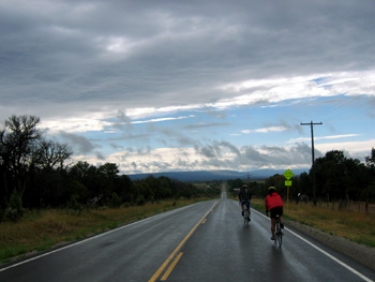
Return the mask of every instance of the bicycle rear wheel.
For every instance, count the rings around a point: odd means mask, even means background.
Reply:
[[[283,234],[281,229],[280,222],[278,222],[276,223],[275,234],[275,244],[279,247],[281,247],[282,246]]]
[[[283,238],[282,235],[275,235],[275,241],[277,246],[280,247],[282,246],[282,242]]]
[[[248,209],[244,209],[244,215],[243,217],[244,225],[248,225],[249,223],[249,219],[248,221],[249,215],[249,211]]]

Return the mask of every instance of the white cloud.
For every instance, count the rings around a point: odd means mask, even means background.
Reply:
[[[183,116],[173,117],[159,118],[147,120],[134,121],[131,123],[135,124],[148,123],[153,122],[151,123],[158,122],[169,121],[176,120],[180,120],[189,118],[193,118],[195,116],[191,115],[189,116]]]
[[[88,132],[93,131],[101,131],[105,129],[105,127],[111,125],[111,123],[102,120],[98,117],[99,118],[62,118],[57,120],[55,119],[51,119],[41,120],[40,127],[44,129],[48,129],[49,134],[56,134],[62,131],[73,133],[75,132],[80,133]]]
[[[41,118],[41,126],[53,137],[64,138],[78,148],[75,158],[100,163],[106,161],[118,162],[124,170],[151,172],[166,169],[228,168],[243,169],[272,166],[303,165],[308,149],[294,144],[310,144],[309,128],[301,129],[300,122],[312,120],[323,121],[325,126],[320,127],[316,139],[319,150],[344,148],[354,154],[363,152],[356,145],[370,151],[375,136],[373,132],[375,91],[374,37],[373,32],[375,7],[371,1],[344,2],[340,0],[324,1],[291,0],[281,4],[276,0],[267,0],[267,4],[254,1],[206,2],[174,1],[46,1],[4,0],[0,2],[1,35],[0,58],[0,121],[14,115],[32,114]]]
[[[354,157],[359,159],[363,161],[365,156],[369,156],[371,152],[371,149],[375,147],[375,139],[371,139],[371,140],[352,142],[329,143],[318,143],[313,146],[317,148],[317,149],[325,154],[325,153],[333,150],[337,150],[347,152],[349,155],[349,157]]]
[[[321,136],[314,136],[314,140],[316,141],[320,140],[339,139],[357,137],[361,135],[359,134],[346,134],[344,135],[339,135]],[[299,138],[294,138],[289,140],[288,143],[306,142],[311,141],[311,137],[301,137]]]
[[[274,132],[278,132],[287,130],[287,128],[283,126],[270,126],[272,127],[258,128],[260,129],[250,130],[242,130],[241,132],[245,134],[256,133],[263,133]]]

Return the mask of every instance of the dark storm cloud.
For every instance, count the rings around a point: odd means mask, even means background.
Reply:
[[[2,102],[10,104],[29,101],[35,104],[39,101],[49,101],[62,104],[79,103],[85,108],[100,101],[112,107],[123,101],[127,107],[142,106],[161,106],[213,102],[225,97],[226,93],[211,90],[219,84],[236,80],[308,73],[364,69],[373,67],[374,46],[375,40],[372,35],[375,24],[374,16],[375,8],[371,1],[337,1],[268,1],[260,3],[253,1],[195,1],[194,5],[189,1],[40,1],[32,5],[25,1],[3,1],[0,16],[1,54],[0,80]],[[177,88],[180,95],[175,95]]]
[[[68,141],[78,154],[91,154],[102,162],[111,155],[110,149],[125,150],[114,157],[124,161],[132,157],[128,164],[133,170],[170,169],[172,164],[153,151],[162,145],[166,148],[193,148],[191,160],[187,157],[190,152],[175,156],[178,169],[182,166],[194,169],[203,166],[223,167],[260,166],[310,163],[310,151],[308,145],[298,144],[287,147],[283,144],[243,147],[232,135],[230,141],[220,141],[230,128],[237,134],[242,131],[229,122],[235,120],[226,109],[230,107],[242,110],[252,106],[251,110],[269,106],[278,107],[305,99],[312,99],[302,106],[314,108],[331,104],[334,110],[326,114],[326,108],[310,115],[326,119],[327,128],[337,131],[337,125],[330,124],[331,117],[343,106],[350,108],[339,99],[327,99],[323,102],[315,97],[358,95],[366,97],[366,116],[375,117],[371,107],[374,85],[371,75],[374,69],[375,45],[375,6],[372,0],[332,0],[198,1],[181,1],[159,0],[152,1],[42,0],[1,0],[0,8],[0,121],[14,114],[37,114],[47,125],[52,135],[62,129],[61,137]],[[256,128],[242,128],[254,136],[271,132],[277,134],[308,133],[308,128],[301,127],[299,118],[306,110],[295,107],[299,111],[291,121],[288,108],[276,118],[253,117],[253,121],[262,121]],[[184,123],[173,123],[173,115],[182,110]],[[190,119],[193,109],[202,114],[201,119]],[[365,77],[356,84],[350,81],[353,77]],[[302,81],[288,81],[303,76]],[[154,152],[155,159],[146,160]],[[237,121],[246,117],[236,115]],[[347,77],[337,74],[350,73]]]
[[[193,130],[205,128],[220,127],[224,126],[228,126],[231,124],[227,123],[221,123],[217,122],[215,123],[207,123],[191,124],[184,126],[184,129]]]
[[[70,142],[68,143],[73,145],[72,146],[78,150],[74,153],[82,154],[86,154],[92,152],[95,148],[95,146],[86,138],[82,136],[77,134],[73,134],[64,132],[60,132],[60,136],[64,139]]]

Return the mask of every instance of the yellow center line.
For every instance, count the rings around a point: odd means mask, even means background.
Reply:
[[[148,281],[149,282],[155,282],[156,280],[161,274],[170,262],[175,256],[176,254],[182,247],[195,231],[201,223],[206,217],[213,209],[216,205],[219,202],[216,202],[210,209],[199,221],[190,231],[185,237],[174,250],[163,263],[159,268]]]
[[[161,281],[166,281],[170,274],[173,270],[174,268],[177,264],[183,254],[181,251],[178,255],[168,268],[164,274],[161,279]]]

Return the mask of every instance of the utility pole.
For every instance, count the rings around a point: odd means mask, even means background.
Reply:
[[[247,174],[244,179],[244,184],[249,185],[250,183],[250,173],[247,173]]]
[[[322,125],[322,122],[318,123],[313,123],[313,121],[309,122],[311,123],[301,123],[301,126],[306,125],[310,125],[311,129],[311,133],[312,159],[312,164],[313,182],[313,203],[315,207],[317,203],[316,200],[316,192],[315,175],[315,170],[314,165],[315,161],[314,146],[314,136],[313,129],[314,125]]]

